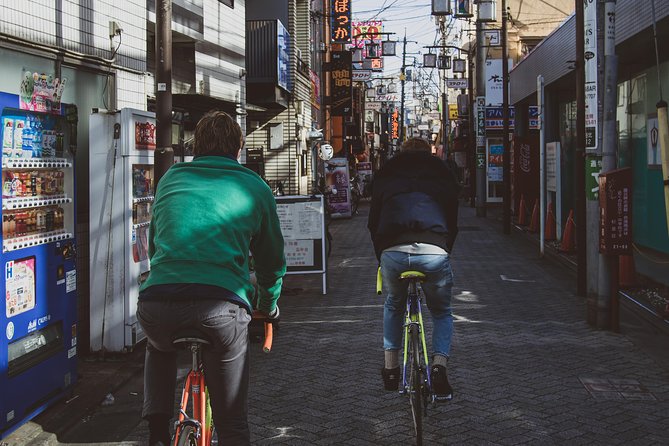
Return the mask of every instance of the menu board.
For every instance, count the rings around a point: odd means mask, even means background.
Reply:
[[[304,272],[324,273],[325,269],[324,218],[324,207],[323,196],[275,196],[277,203],[277,211],[284,240],[284,249],[287,265],[287,271],[295,273]]]

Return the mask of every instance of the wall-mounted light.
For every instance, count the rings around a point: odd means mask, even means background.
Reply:
[[[432,0],[432,15],[439,16],[452,15],[451,4],[451,0]]]
[[[430,68],[435,68],[437,63],[437,55],[432,53],[426,53],[428,54],[423,54],[423,67]]]
[[[444,55],[439,55],[438,58],[438,63],[437,65],[439,69],[450,69],[451,67],[451,60],[450,56]]]

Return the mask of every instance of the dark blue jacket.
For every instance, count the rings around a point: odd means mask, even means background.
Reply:
[[[368,224],[377,257],[379,259],[383,250],[394,245],[417,242],[427,243],[439,246],[450,252],[458,232],[457,223],[459,186],[452,171],[438,158],[428,153],[414,152],[402,152],[387,162],[377,174],[372,185],[372,198]]]

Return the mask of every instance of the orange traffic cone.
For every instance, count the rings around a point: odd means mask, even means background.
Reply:
[[[538,232],[539,228],[539,200],[537,199],[536,198],[534,207],[532,213],[530,225],[528,229],[531,232]]]
[[[545,229],[544,240],[556,240],[556,224],[552,209],[552,202],[549,202],[548,206],[546,220],[545,225]]]
[[[619,286],[627,288],[632,287],[636,285],[636,273],[634,265],[634,260],[632,255],[619,255]]]
[[[562,240],[560,245],[559,250],[566,253],[570,253],[574,251],[575,245],[574,232],[575,226],[573,218],[573,210],[570,210],[569,215],[567,219],[563,233]]]
[[[521,194],[520,202],[519,207],[517,224],[521,226],[525,226],[528,224],[527,219],[527,212],[524,197],[525,196]]]

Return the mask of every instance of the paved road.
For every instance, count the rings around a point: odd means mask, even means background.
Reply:
[[[623,334],[599,331],[586,326],[584,301],[575,295],[575,279],[570,271],[538,256],[538,251],[519,234],[503,235],[498,220],[476,218],[473,209],[461,207],[461,231],[453,253],[455,332],[449,375],[456,394],[454,400],[431,410],[425,423],[426,444],[444,445],[525,444],[611,445],[616,444],[669,444],[669,371],[665,343],[656,335],[636,337],[643,328],[633,321],[623,323]],[[362,205],[360,216],[332,223],[334,239],[327,296],[320,295],[320,276],[290,276],[286,281],[286,292],[281,299],[282,327],[272,354],[264,355],[257,344],[253,347],[250,421],[254,445],[412,445],[412,427],[406,398],[383,391],[379,372],[382,365],[382,299],[374,294],[376,261],[366,229],[366,206]],[[87,415],[51,444],[144,444],[147,434],[146,423],[138,423],[141,397],[141,375],[137,373],[114,391],[116,402]],[[656,344],[664,345],[664,352],[658,352]]]

